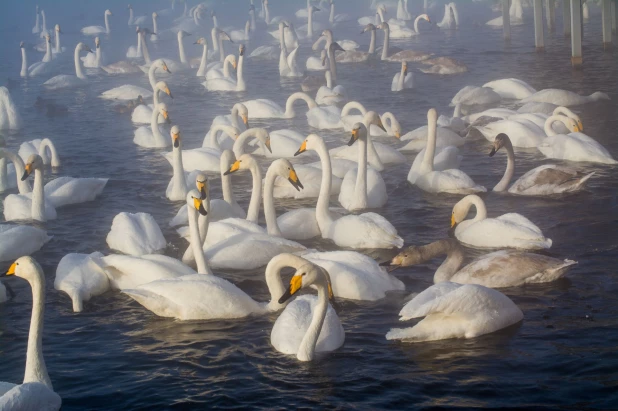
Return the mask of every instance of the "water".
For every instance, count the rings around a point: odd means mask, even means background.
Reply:
[[[597,171],[586,190],[575,195],[549,199],[520,198],[492,193],[483,196],[490,216],[517,211],[536,223],[555,242],[548,255],[580,261],[565,279],[552,283],[503,290],[524,311],[524,322],[499,332],[474,339],[411,344],[387,342],[384,337],[389,328],[401,326],[396,315],[411,293],[418,293],[432,284],[432,274],[440,261],[394,272],[407,288],[375,303],[342,301],[339,313],[347,337],[344,347],[307,364],[273,350],[268,339],[277,314],[235,321],[177,321],[157,317],[126,296],[112,291],[87,302],[82,313],[73,313],[68,296],[53,289],[56,264],[67,252],[110,252],[104,241],[114,216],[121,211],[152,213],[169,241],[167,255],[180,256],[186,245],[167,224],[179,206],[163,196],[172,171],[159,150],[141,149],[132,143],[134,127],[128,115],[115,113],[110,102],[96,98],[101,92],[122,84],[149,85],[142,74],[113,77],[91,73],[87,87],[48,93],[40,85],[52,75],[25,80],[19,79],[19,41],[38,42],[32,34],[34,2],[14,3],[2,5],[0,79],[15,79],[11,92],[26,124],[19,132],[2,133],[13,151],[24,141],[48,136],[55,142],[64,164],[53,176],[110,177],[102,196],[94,202],[58,209],[58,218],[43,225],[55,238],[34,255],[45,270],[48,288],[44,336],[45,358],[55,391],[63,397],[63,409],[144,409],[200,406],[228,408],[446,408],[511,407],[543,409],[608,409],[617,407],[618,286],[615,268],[618,223],[616,167],[581,164],[581,169]],[[478,25],[494,16],[488,9],[460,1],[462,28],[456,32],[426,31],[419,38],[396,44],[459,58],[471,68],[467,74],[443,77],[416,74],[416,89],[396,94],[390,92],[391,77],[399,70],[399,64],[378,62],[339,66],[339,76],[351,99],[357,99],[373,110],[394,112],[405,132],[425,124],[427,108],[436,107],[440,113],[452,112],[448,102],[461,87],[507,77],[521,78],[537,88],[563,88],[587,95],[598,90],[608,92],[613,101],[577,107],[587,132],[618,157],[618,88],[616,56],[602,50],[599,9],[593,7],[591,21],[585,25],[584,70],[573,71],[569,63],[570,43],[561,34],[561,12],[557,12],[558,31],[546,34],[546,53],[535,53],[530,9],[526,9],[527,24],[512,28],[512,42],[505,46],[500,32]],[[199,147],[213,116],[227,113],[235,101],[263,97],[283,103],[290,93],[299,89],[298,80],[278,80],[276,62],[248,62],[245,71],[248,87],[247,93],[208,94],[194,75],[175,74],[167,79],[176,99],[168,102],[173,123],[182,127],[185,148]],[[459,196],[425,194],[405,182],[409,165],[397,165],[384,170],[390,200],[380,212],[395,225],[408,244],[423,244],[447,237],[451,210]],[[0,306],[0,381],[22,381],[31,306],[31,290],[25,281],[11,280],[17,298]],[[47,11],[48,27],[60,21],[67,52],[54,74],[73,73],[72,51],[80,36],[79,27],[102,23],[103,5],[93,2],[38,2]],[[492,188],[505,170],[505,155],[488,158],[488,142],[475,139],[464,146],[462,168],[478,183]],[[136,36],[126,25],[126,3],[106,2],[113,13],[111,39],[101,39],[111,61],[120,60]],[[217,271],[260,302],[269,298],[261,270],[240,273]],[[217,7],[220,26],[243,24],[247,1],[235,1],[230,8]],[[69,108],[68,117],[48,118],[32,106],[39,94]],[[301,108],[295,120],[253,121],[254,125],[311,132]],[[537,151],[517,152],[517,176],[546,161]],[[369,40],[353,22],[335,31],[337,38],[357,39],[365,48]],[[244,207],[248,202],[250,177],[234,176],[234,188]],[[371,15],[364,2],[337,3],[340,13]],[[133,2],[137,15],[170,6],[167,2]],[[343,144],[350,138],[342,132],[321,132],[331,146]],[[152,56],[177,57],[175,41],[151,51]],[[279,212],[313,202],[277,201]],[[271,15],[289,14],[306,3],[298,0]],[[202,52],[193,44],[195,34],[184,41],[190,57]],[[329,242],[317,241],[307,244],[326,250],[335,249]],[[220,181],[213,177],[213,197],[220,197]],[[441,20],[443,7],[437,7],[430,17]],[[299,62],[308,58],[308,47],[303,48]],[[390,252],[378,252],[371,255],[385,259]],[[30,51],[31,63],[40,55]],[[257,44],[271,39],[263,34]],[[293,161],[314,161],[310,156]],[[162,18],[160,28],[170,27]]]

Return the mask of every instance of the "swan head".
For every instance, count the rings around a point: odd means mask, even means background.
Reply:
[[[388,30],[389,28],[389,24],[387,22],[383,22],[381,23],[376,27],[377,29]]]
[[[280,31],[281,29],[289,27],[289,25],[284,21],[280,21],[279,23],[279,27]]]
[[[171,121],[168,111],[167,105],[164,103],[160,103],[157,107],[159,114],[165,119],[167,123],[170,123]]]
[[[246,170],[250,168],[252,164],[256,163],[254,157],[249,154],[243,154],[236,160],[224,174],[224,175],[228,175],[236,172],[240,170]]]
[[[374,24],[370,23],[366,25],[361,32],[361,34],[362,34],[369,31],[374,31],[376,30],[376,26]]]
[[[175,125],[171,128],[170,133],[174,148],[179,148],[180,144],[181,137],[180,135],[180,131],[179,126]]]
[[[51,36],[49,34],[45,34],[45,38],[48,43],[52,42],[51,41]]]
[[[468,195],[462,199],[453,207],[451,219],[451,228],[462,222],[466,217],[472,205],[474,200],[482,203],[484,201],[476,195]]]
[[[29,256],[24,256],[17,259],[9,268],[5,274],[7,276],[13,275],[24,279],[32,283],[34,281],[39,280],[39,281],[43,280],[44,282],[44,277],[42,275],[42,269],[35,259]]]
[[[391,267],[388,271],[392,271],[397,268],[410,266],[423,263],[428,260],[423,254],[423,248],[416,246],[410,246],[402,251],[390,260],[380,264],[382,266]]]
[[[197,39],[194,43],[195,44],[203,45],[207,45],[207,42],[205,38],[201,37]]]
[[[267,130],[263,128],[253,128],[255,129],[250,129],[255,132],[254,133],[255,138],[256,138],[266,146],[268,150],[272,153],[271,144],[271,139],[269,134]]]
[[[323,145],[323,140],[319,135],[315,134],[311,134],[307,136],[307,137],[303,142],[299,148],[295,153],[294,156],[296,156],[308,150],[317,150],[320,144],[321,141]]]
[[[160,68],[164,71],[170,74],[172,74],[168,67],[166,63],[163,59],[159,59],[154,63],[158,65],[155,68],[156,71],[156,68]]]
[[[90,53],[92,53],[92,52],[91,48],[87,45],[83,43],[80,42],[77,47],[79,51],[86,51]]]
[[[426,21],[431,23],[430,17],[426,14],[423,14],[419,16],[421,19],[427,20]]]
[[[105,15],[108,16],[112,16],[112,12],[108,9],[105,11]]]
[[[495,137],[492,148],[489,154],[490,157],[493,157],[498,150],[503,147],[511,144],[511,142],[507,134],[503,133],[500,133]]]
[[[346,51],[336,42],[332,42],[329,47],[329,52],[333,53],[336,51]]]
[[[132,9],[132,5],[130,4],[128,4],[127,9]]]
[[[226,40],[232,42],[230,43],[234,43],[230,36],[224,31],[220,30],[219,31],[219,36],[222,40]]]
[[[272,163],[270,167],[274,167],[274,170],[278,176],[287,179],[296,190],[299,191],[304,188],[293,166],[288,159],[277,159]]]
[[[191,35],[191,33],[189,33],[183,30],[179,30],[177,34],[178,38],[183,38]]]
[[[20,43],[20,48],[25,48],[25,44],[22,40]]]
[[[320,11],[320,9],[319,8],[315,6],[311,6],[311,13],[314,13]]]
[[[359,138],[363,138],[366,139],[367,137],[367,130],[363,123],[358,122],[353,125],[351,132],[351,137],[349,143],[348,141],[348,146],[352,146]]]
[[[381,129],[386,132],[386,130],[379,115],[374,111],[368,111],[364,116],[363,121],[366,125],[370,125],[372,124],[377,126]]]
[[[407,61],[402,61],[402,65],[403,75],[406,76],[408,72],[408,68]]]
[[[245,52],[245,48],[246,49],[244,44],[240,44],[239,49],[239,56],[244,56]]]
[[[321,34],[321,36],[327,37],[332,39],[333,37],[332,31],[329,29],[324,29]]]
[[[283,304],[299,291],[300,289],[309,287],[315,284],[326,283],[329,295],[329,299],[333,298],[332,288],[328,279],[326,272],[320,267],[314,264],[307,262],[299,267],[294,274],[290,281],[290,285],[284,294],[278,299],[279,304]]]
[[[207,176],[201,173],[196,176],[196,185],[197,189],[199,192],[202,200],[204,200],[207,198],[209,189]]]
[[[164,81],[160,81],[156,83],[155,88],[165,93],[171,98],[173,99],[173,96],[169,88],[167,83]]]
[[[552,114],[555,115],[563,115],[568,117],[576,121],[579,131],[583,131],[584,130],[583,123],[578,115],[568,108],[563,106],[560,106],[555,108]]]
[[[159,18],[158,17],[158,16],[157,12],[153,12],[152,15],[153,19]]]
[[[30,176],[34,170],[39,169],[43,169],[44,165],[42,158],[37,154],[30,155],[26,164],[25,163],[24,172],[21,178],[22,181],[26,180]]]
[[[62,33],[61,28],[59,24],[56,24],[54,30],[55,28],[55,32],[59,34],[63,34],[63,31]]]
[[[187,194],[186,199],[187,207],[191,208],[191,207],[198,211],[201,215],[206,216],[208,213],[204,207],[200,192],[196,190],[192,190]]]

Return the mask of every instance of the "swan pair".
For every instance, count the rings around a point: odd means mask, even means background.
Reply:
[[[238,63],[236,67],[237,71],[237,78],[236,80],[230,77],[224,77],[211,79],[206,81],[206,88],[211,91],[246,91],[246,85],[243,74],[245,47],[242,43],[239,47],[239,54]]]

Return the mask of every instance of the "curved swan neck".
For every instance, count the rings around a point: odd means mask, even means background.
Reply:
[[[286,102],[286,108],[284,116],[286,118],[292,118],[296,116],[295,111],[293,107],[295,101],[301,100],[305,101],[310,109],[317,107],[315,100],[307,94],[303,92],[296,92],[289,97]]]
[[[500,192],[506,190],[514,174],[515,170],[515,159],[514,150],[512,144],[509,139],[504,142],[504,147],[507,152],[507,166],[504,174],[502,178],[498,184],[493,188],[493,191]]]
[[[476,214],[472,221],[477,222],[483,220],[487,218],[487,212],[485,204],[481,198],[476,195],[470,195],[464,198],[464,202],[468,211],[474,205],[476,209]]]
[[[355,203],[353,209],[366,209],[368,204],[367,189],[367,136],[366,133],[358,138],[358,161],[357,176],[354,194]]]
[[[85,80],[86,78],[82,71],[81,64],[79,56],[80,49],[80,45],[76,46],[76,48],[74,54],[74,60],[76,75],[79,79]]]
[[[286,289],[281,277],[281,270],[286,267],[295,267],[300,266],[306,261],[294,255],[284,253],[276,256],[271,259],[268,264],[265,271],[265,278],[270,295],[270,300],[266,307],[270,311],[277,311],[284,308],[288,302],[281,304],[278,303],[279,298],[285,293]]]
[[[221,150],[221,148],[218,140],[218,136],[219,132],[223,132],[227,134],[231,137],[236,134],[237,129],[235,129],[229,126],[221,124],[218,124],[211,127],[210,132],[210,143],[211,147]]]
[[[51,163],[51,167],[60,167],[60,160],[55,146],[51,140],[46,138],[41,141],[39,148],[39,154],[43,160],[45,164]],[[49,149],[51,154],[51,162],[47,155],[47,149]]]
[[[140,33],[141,35],[142,52],[144,60],[146,64],[152,64],[147,45],[146,40],[144,33]]]
[[[25,47],[22,47],[21,49],[22,63],[20,72],[20,76],[23,77],[28,77],[28,70],[27,56],[26,52]]]
[[[258,224],[259,214],[261,202],[262,190],[262,173],[260,168],[257,162],[253,161],[250,167],[250,171],[252,175],[252,192],[250,201],[247,213],[247,220],[253,223]]]
[[[237,159],[244,154],[246,143],[250,137],[257,138],[257,133],[263,129],[252,128],[247,130],[246,130],[240,134],[234,143],[232,150]]]
[[[554,122],[562,122],[568,129],[568,126],[564,120],[563,119],[561,115],[553,115],[549,117],[548,117],[544,125],[544,130],[547,136],[554,136],[558,134],[555,131],[552,126]]]
[[[45,296],[45,278],[40,267],[37,265],[37,275],[34,275],[28,280],[31,286],[33,295],[32,300],[33,305],[31,319],[28,341],[25,371],[23,383],[39,382],[54,390],[47,371],[42,349],[42,342],[44,318]]]
[[[375,53],[376,43],[376,30],[372,28],[371,33],[370,44],[369,46],[368,53],[371,54]]]
[[[188,64],[188,63],[185,51],[182,33],[182,31],[179,31],[177,35],[178,44],[179,52],[179,56],[180,62],[184,64]]]
[[[389,45],[390,29],[387,25],[384,29],[384,39],[382,52],[381,59],[385,61],[388,57],[389,53]]]
[[[191,205],[187,203],[189,221],[190,239],[191,245],[195,259],[198,273],[211,275],[213,274],[209,266],[207,265],[202,247],[202,243],[198,223],[198,211]],[[206,210],[209,214],[210,209],[209,200],[208,195],[205,201],[206,205]],[[207,224],[205,231],[202,236],[205,238],[207,234]],[[207,214],[206,219],[210,218]]]
[[[274,187],[277,176],[276,171],[272,165],[268,169],[265,177],[264,196],[264,211],[268,235],[282,237],[282,234],[278,225],[277,220],[276,212],[274,204]]]
[[[207,43],[205,40],[203,47],[203,52],[201,58],[199,67],[197,72],[197,76],[204,76],[206,71],[207,64],[207,60],[208,48]]]
[[[159,143],[165,139],[161,133],[158,126],[158,121],[159,111],[157,106],[154,106],[151,118],[151,129],[153,136]]]
[[[297,358],[302,361],[309,361],[314,358],[316,345],[325,319],[328,307],[328,295],[326,281],[322,280],[318,282],[314,282],[314,286],[317,288],[318,296],[318,301],[313,314],[311,322],[300,344],[299,349],[297,354]]]
[[[154,90],[156,90],[156,79],[155,74],[154,74],[158,64],[158,61],[155,61],[149,68],[148,72],[148,76],[151,87]]]
[[[32,190],[29,183],[27,179],[22,181],[20,177],[24,174],[25,168],[23,161],[19,155],[17,155],[10,151],[5,149],[0,149],[0,158],[5,158],[9,160],[13,163],[17,180],[17,184],[18,188],[20,194],[30,193]]]
[[[330,46],[329,39],[327,36],[320,36],[314,43],[312,46],[312,50],[318,50],[322,42],[325,42],[325,47],[324,47],[327,51]]]
[[[35,171],[34,185],[32,193],[32,207],[31,211],[33,220],[46,221],[45,214],[44,181],[43,171],[38,168]]]
[[[352,101],[345,104],[341,112],[341,117],[348,116],[351,111],[355,109],[359,111],[362,116],[363,114],[363,116],[368,112],[362,103],[356,101]]]
[[[328,227],[333,221],[330,215],[329,208],[329,203],[331,191],[332,179],[332,168],[329,153],[323,139],[319,138],[318,145],[315,150],[319,154],[322,171],[322,176],[320,189],[316,206],[316,219],[323,237],[326,238]]]
[[[423,18],[422,15],[420,15],[416,17],[414,21],[414,31],[418,33],[419,32],[419,28],[418,26],[421,19]]]
[[[110,34],[110,29],[108,17],[109,17],[107,13],[105,13],[104,18],[105,22],[106,32],[108,34]]]
[[[459,245],[456,240],[450,239],[445,239],[423,246],[417,248],[417,249],[421,256],[421,262],[428,261],[440,255],[446,254],[447,257],[438,268],[434,275],[434,283],[449,281],[452,277],[459,269],[463,263],[465,256],[462,249]]]

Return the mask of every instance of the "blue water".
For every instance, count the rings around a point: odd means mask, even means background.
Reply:
[[[547,255],[578,260],[568,277],[557,282],[502,290],[524,311],[524,322],[499,332],[474,339],[409,344],[389,342],[383,337],[390,328],[399,326],[397,314],[409,295],[432,285],[432,275],[440,260],[395,272],[407,289],[377,302],[340,301],[339,315],[347,336],[343,347],[308,364],[277,352],[269,344],[270,331],[277,315],[232,321],[177,321],[157,317],[126,296],[112,291],[89,301],[81,313],[73,313],[68,296],[52,288],[56,265],[67,252],[111,252],[104,241],[114,216],[122,211],[151,213],[170,242],[166,254],[179,258],[186,244],[167,224],[181,203],[168,202],[164,194],[172,169],[159,151],[135,146],[130,115],[114,112],[113,103],[97,97],[101,92],[122,84],[149,85],[145,75],[110,76],[90,71],[86,87],[49,93],[40,85],[55,74],[73,74],[72,50],[79,40],[95,45],[78,32],[83,25],[101,24],[105,7],[112,9],[112,35],[101,39],[109,61],[119,61],[137,36],[127,25],[126,3],[118,1],[92,2],[47,0],[38,2],[47,13],[48,28],[59,22],[65,33],[61,40],[67,49],[54,74],[24,80],[19,77],[21,40],[33,45],[41,41],[30,32],[34,22],[34,2],[3,2],[0,6],[0,84],[10,77],[11,92],[25,123],[18,132],[1,132],[9,148],[16,151],[22,141],[46,137],[54,140],[64,164],[50,176],[110,177],[109,183],[97,201],[58,209],[58,218],[43,225],[54,238],[34,255],[45,270],[48,288],[43,342],[46,362],[56,392],[63,398],[63,409],[149,409],[198,407],[243,408],[336,408],[341,409],[466,408],[603,409],[618,408],[618,278],[616,274],[618,215],[616,167],[581,164],[581,169],[597,171],[583,193],[551,199],[518,198],[491,193],[484,196],[490,217],[517,211],[536,223],[555,243]],[[470,68],[469,73],[444,77],[416,74],[416,89],[391,94],[390,82],[400,65],[376,61],[339,67],[339,82],[345,86],[351,100],[358,100],[371,109],[394,112],[406,132],[425,124],[427,108],[436,107],[440,113],[450,113],[449,101],[460,88],[510,76],[522,79],[537,88],[561,88],[587,95],[598,90],[608,93],[612,100],[576,108],[588,133],[618,157],[618,58],[602,49],[600,9],[591,6],[591,19],[585,26],[583,71],[570,68],[570,40],[563,38],[560,7],[555,33],[546,32],[546,51],[536,54],[530,8],[525,9],[526,25],[512,28],[512,42],[506,46],[500,32],[481,24],[495,16],[487,7],[460,1],[461,27],[458,31],[425,30],[420,37],[397,44],[463,60]],[[168,103],[173,123],[182,127],[185,148],[199,147],[213,116],[228,113],[234,102],[261,97],[283,103],[289,94],[300,89],[298,80],[279,80],[276,61],[251,61],[246,64],[247,93],[208,93],[193,74],[176,73],[167,79],[175,99]],[[450,210],[459,197],[423,193],[406,182],[409,164],[389,167],[383,172],[390,196],[387,205],[378,211],[394,224],[407,244],[424,244],[448,236]],[[0,381],[22,381],[32,296],[27,282],[13,280],[16,298],[0,306]],[[462,167],[477,183],[491,187],[501,178],[506,163],[503,155],[488,159],[489,143],[475,139],[464,146]],[[262,269],[251,272],[217,272],[261,302],[269,299]],[[220,27],[239,26],[246,20],[247,1],[223,1],[216,6]],[[254,125],[311,132],[301,107],[297,119],[254,121]],[[67,117],[49,117],[32,106],[38,95],[69,108]],[[519,151],[516,176],[546,161],[538,151]],[[354,21],[336,29],[336,38],[356,39],[365,48],[369,41]],[[367,1],[337,1],[338,12],[361,16],[370,15]],[[271,0],[272,15],[290,15],[306,1]],[[168,1],[133,1],[136,16],[171,6]],[[250,177],[234,176],[235,192],[244,207],[249,201]],[[178,58],[174,40],[151,50],[152,57]],[[332,146],[343,144],[349,138],[340,132],[320,132]],[[184,42],[190,57],[201,55],[201,48],[192,45],[198,32]],[[313,202],[277,201],[279,212]],[[260,34],[247,47],[273,42],[269,35]],[[335,249],[332,243],[320,240],[306,244],[325,250]],[[439,5],[429,13],[434,21],[442,18],[443,7]],[[220,197],[220,181],[213,177],[212,197]],[[303,65],[311,50],[304,44],[298,61]],[[410,2],[411,12],[418,13],[421,2]],[[168,28],[171,21],[160,18],[160,29]],[[31,63],[43,55],[29,50]],[[371,256],[384,259],[390,252],[378,252]]]

